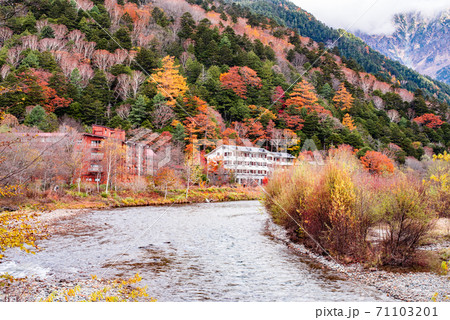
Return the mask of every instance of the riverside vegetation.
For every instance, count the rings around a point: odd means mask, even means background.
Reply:
[[[439,218],[448,218],[450,201],[449,181],[450,177],[450,156],[446,153],[436,156],[427,165],[427,169],[420,178],[419,172],[412,169],[393,170],[392,163],[387,162],[374,171],[363,157],[360,162],[351,148],[341,148],[331,151],[324,165],[320,166],[302,162],[290,171],[280,172],[270,180],[266,188],[265,205],[272,215],[274,222],[281,225],[287,229],[292,240],[304,243],[320,253],[327,253],[342,262],[362,262],[368,266],[380,265],[403,266],[425,263],[419,259],[426,259],[425,253],[415,250],[426,241],[435,221]],[[448,257],[444,251],[437,264],[446,270]],[[449,241],[449,230],[440,235],[440,240]]]

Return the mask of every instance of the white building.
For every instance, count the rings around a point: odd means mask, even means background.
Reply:
[[[241,184],[251,184],[256,183],[261,184],[264,178],[269,176],[276,168],[285,168],[293,165],[295,157],[287,153],[281,152],[271,152],[262,148],[227,145],[222,145],[206,155],[207,161],[222,161],[224,169],[234,173],[237,182]]]

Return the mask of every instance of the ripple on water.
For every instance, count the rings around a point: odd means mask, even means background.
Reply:
[[[268,217],[258,202],[254,201],[184,205],[168,207],[145,207],[104,210],[78,215],[61,223],[59,231],[51,238],[40,243],[44,250],[34,255],[26,255],[11,251],[6,254],[6,262],[0,264],[0,273],[3,267],[10,273],[17,272],[28,275],[36,273],[64,278],[78,270],[77,276],[96,274],[100,277],[128,277],[138,272],[149,289],[149,293],[160,301],[352,301],[370,301],[387,299],[382,293],[341,278],[335,273],[322,270],[312,261],[295,253],[284,245],[265,234],[264,227]]]

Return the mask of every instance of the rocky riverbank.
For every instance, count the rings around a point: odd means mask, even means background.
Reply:
[[[266,231],[274,238],[285,243],[289,247],[300,254],[311,258],[327,268],[341,273],[345,278],[354,282],[356,286],[361,283],[372,286],[391,297],[402,301],[413,302],[429,302],[433,300],[450,302],[450,276],[439,275],[431,272],[392,272],[380,270],[374,268],[366,269],[360,264],[343,265],[330,257],[316,254],[301,244],[297,244],[290,241],[285,230],[281,227],[268,220],[266,227]]]

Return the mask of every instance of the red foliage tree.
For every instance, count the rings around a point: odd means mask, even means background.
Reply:
[[[257,76],[257,72],[248,67],[240,67],[236,66],[231,68],[228,72],[220,75],[220,80],[224,88],[234,90],[235,94],[246,100],[247,86],[253,86],[261,89],[261,79]]]
[[[278,86],[274,89],[274,93],[271,98],[273,104],[279,106],[284,107],[285,101],[285,93],[281,86]]]
[[[360,159],[363,165],[369,172],[377,174],[388,173],[394,173],[394,166],[392,160],[385,155],[379,152],[373,151],[369,151]]]
[[[434,129],[434,128],[438,128],[444,123],[439,116],[429,113],[430,114],[425,114],[419,117],[413,118],[415,119],[412,120],[421,125],[425,125],[426,127]]]
[[[19,77],[22,83],[22,87],[21,89],[23,92],[32,96],[36,103],[41,104],[47,112],[52,112],[59,108],[68,107],[72,101],[69,97],[68,99],[58,96],[57,91],[49,86],[49,81],[52,75],[50,72],[45,71],[41,70],[36,70],[32,69],[27,73],[21,73]]]

